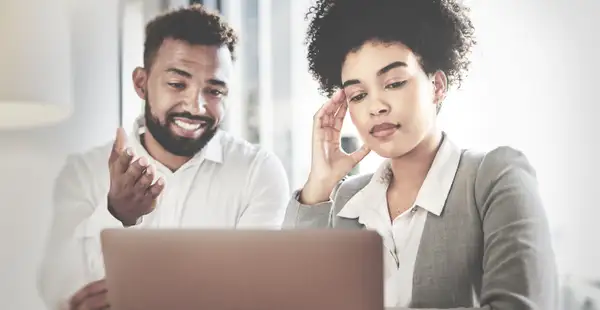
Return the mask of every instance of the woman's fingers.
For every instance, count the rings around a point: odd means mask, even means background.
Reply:
[[[354,163],[354,166],[364,159],[370,152],[371,151],[369,147],[366,144],[362,145],[363,146],[349,155]]]
[[[313,158],[320,158],[325,161],[327,161],[327,157],[340,146],[340,132],[343,124],[343,120],[347,110],[347,106],[345,94],[342,90],[338,90],[317,112],[314,116],[313,125]]]
[[[347,102],[344,101],[344,102],[339,105],[339,108],[336,113],[334,117],[334,121],[333,128],[339,132],[341,132],[343,125],[344,120],[347,112],[348,107]]]

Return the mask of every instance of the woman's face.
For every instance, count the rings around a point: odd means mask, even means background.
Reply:
[[[358,50],[348,54],[342,68],[341,76],[343,89],[347,99],[350,116],[362,139],[372,150],[382,157],[389,158],[399,157],[409,152],[435,130],[436,108],[443,98],[446,88],[446,76],[440,71],[429,77],[422,69],[417,56],[408,48],[401,44],[388,44],[367,42]]]

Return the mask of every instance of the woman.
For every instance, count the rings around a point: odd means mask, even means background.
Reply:
[[[385,251],[385,304],[389,307],[442,309],[459,308],[516,310],[521,309],[555,310],[557,288],[555,264],[547,221],[539,194],[534,170],[521,152],[508,147],[499,147],[486,153],[460,149],[435,123],[448,89],[460,85],[469,65],[469,53],[475,43],[473,26],[464,6],[453,0],[320,0],[309,11],[310,24],[307,37],[309,68],[324,92],[332,98],[314,116],[311,172],[303,188],[296,192],[288,208],[285,226],[293,228],[331,228],[374,229],[382,235]],[[346,154],[340,150],[339,134],[347,110],[365,145],[353,154]],[[371,150],[385,158],[385,162],[372,174],[343,179]]]

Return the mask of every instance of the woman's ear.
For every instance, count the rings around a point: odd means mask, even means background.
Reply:
[[[436,109],[438,113],[447,94],[447,77],[443,71],[439,70],[433,74],[432,79],[433,88],[434,94],[433,99],[434,97],[433,104],[437,105]]]

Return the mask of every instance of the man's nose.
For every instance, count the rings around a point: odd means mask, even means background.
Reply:
[[[194,96],[193,96],[188,100],[185,101],[188,103],[189,107],[194,114],[205,114],[206,112],[206,106],[207,104],[204,98],[201,93],[202,92],[195,92]]]

